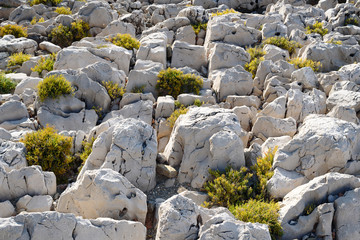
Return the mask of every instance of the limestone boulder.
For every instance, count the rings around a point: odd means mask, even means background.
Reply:
[[[12,101],[8,101],[1,105],[0,106],[0,124],[6,122],[10,121],[14,121],[26,118],[30,117],[29,116],[26,107],[22,102],[14,100],[10,100]]]
[[[159,32],[161,33],[153,33],[146,36],[140,40],[140,47],[137,52],[136,58],[138,59],[145,60],[150,60],[152,61],[161,63],[165,68],[166,64],[166,60],[167,56],[166,52],[167,42],[168,40],[166,34]]]
[[[108,24],[112,22],[113,18],[113,16],[110,11],[110,5],[104,2],[98,1],[93,1],[87,3],[79,9],[78,15],[87,22],[88,22],[90,27],[96,27],[105,28]]]
[[[171,67],[178,68],[184,67],[187,66],[192,68],[198,71],[201,71],[201,68],[207,66],[207,61],[204,47],[202,46],[188,44],[188,43],[180,41],[175,41],[173,45],[172,46],[172,56]]]
[[[110,169],[87,170],[75,183],[64,191],[60,196],[56,210],[63,213],[72,213],[78,216],[92,219],[100,217],[107,217],[119,220],[135,220],[144,224],[147,210],[146,199],[146,195],[129,182],[124,176]]]
[[[160,117],[166,117],[164,118],[170,117],[170,115],[174,112],[175,106],[175,102],[172,96],[166,95],[168,96],[160,97],[157,100],[157,106],[155,112],[155,119],[157,119]]]
[[[8,141],[0,139],[0,164],[6,172],[10,172],[13,169],[20,169],[27,166],[27,162],[25,157],[26,149],[24,144],[19,142]]]
[[[187,182],[191,183],[192,187],[200,188],[209,177],[208,169],[223,169],[230,164],[237,167],[244,166],[245,162],[243,148],[247,144],[246,135],[241,128],[239,121],[234,113],[229,110],[204,107],[194,108],[189,109],[188,113],[179,117],[172,131],[170,139],[164,151],[164,155],[169,164],[174,167],[180,167],[178,177],[179,182]]]
[[[295,135],[297,128],[295,119],[291,118],[282,119],[276,118],[269,116],[262,116],[258,118],[257,119],[253,126],[252,131],[254,135],[261,138],[265,141],[267,138],[272,137],[278,137],[286,135],[291,136],[291,137]]]
[[[108,168],[120,173],[125,177],[136,187],[144,191],[148,191],[155,187],[156,183],[156,166],[157,142],[156,131],[149,125],[142,121],[134,119],[125,119],[120,121],[115,125],[100,134],[93,144],[93,149],[78,177],[78,179],[88,170]]]
[[[135,37],[135,27],[130,23],[124,22],[120,20],[116,19],[118,20],[115,20],[106,25],[106,27],[96,36],[103,36],[103,37],[117,33],[124,34],[129,34],[133,37]]]
[[[5,218],[10,217],[15,214],[15,209],[11,202],[8,199],[7,201],[1,202],[0,203],[0,218]]]
[[[41,212],[50,211],[53,203],[53,198],[49,195],[34,196],[32,197],[28,195],[25,195],[17,201],[16,206],[17,212],[25,211],[28,212]]]
[[[31,39],[26,38],[22,37],[20,38],[16,38],[13,36],[7,35],[0,39],[0,52],[7,52],[10,54],[22,52],[29,54],[34,54],[35,50],[36,50],[38,45],[37,42]]]
[[[319,86],[318,80],[313,70],[309,67],[305,67],[294,71],[291,75],[292,81],[296,81],[301,84],[304,89],[310,89],[317,88],[318,84]]]

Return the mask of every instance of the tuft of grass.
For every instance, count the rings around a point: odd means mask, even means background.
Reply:
[[[235,13],[240,13],[238,12],[231,8],[232,9],[227,9],[223,11],[219,12],[218,10],[216,13],[212,13],[211,16],[212,17],[220,16],[223,15]]]
[[[11,67],[14,66],[19,65],[21,66],[24,62],[28,61],[31,57],[31,55],[27,54],[25,54],[21,52],[22,53],[15,53],[10,56],[8,62],[7,67]]]
[[[205,103],[204,102],[199,100],[200,99],[195,99],[193,106],[194,105],[200,107],[201,106]]]
[[[82,163],[80,167],[80,171],[81,169],[85,163],[88,157],[91,153],[92,151],[92,147],[95,140],[95,139],[93,136],[89,142],[87,141],[82,141],[82,151],[80,155],[81,156],[79,156],[82,161]]]
[[[304,60],[300,58],[293,58],[288,61],[289,63],[294,65],[296,69],[299,69],[305,67],[311,67],[315,73],[316,72],[319,71],[320,66],[321,68],[321,63],[319,62],[308,59]]]
[[[134,93],[144,93],[144,91],[146,87],[146,85],[142,85],[140,86],[136,86],[132,88],[131,92]]]
[[[274,45],[278,47],[288,51],[291,56],[294,52],[295,53],[296,48],[300,48],[302,47],[301,44],[297,43],[298,42],[288,40],[286,37],[272,37],[265,39],[262,44],[263,47],[265,44],[269,44]]]
[[[62,7],[57,7],[54,12],[59,13],[57,14],[70,15],[72,14],[72,12],[69,7],[64,7],[64,6]]]
[[[1,27],[0,25],[0,37],[2,37],[6,35],[12,35],[16,38],[25,37],[29,36],[27,34],[27,29],[28,28],[24,27],[14,24],[9,24]]]
[[[116,36],[107,38],[106,40],[116,45],[124,48],[130,50],[134,49],[139,49],[140,45],[140,42],[134,38],[129,34],[117,34]]]
[[[253,47],[255,48],[247,48],[246,51],[250,54],[251,58],[250,62],[245,64],[244,69],[245,67],[245,70],[251,73],[253,78],[255,78],[255,77],[257,70],[258,67],[261,62],[264,61],[264,56],[266,53],[262,48],[258,47]]]
[[[207,31],[205,30],[207,30],[207,23],[200,23],[196,24],[192,24],[193,29],[196,35],[198,35],[201,30]]]
[[[307,205],[306,206],[304,209],[303,215],[304,215],[306,216],[311,214],[315,209],[317,207],[315,203],[314,202]]]
[[[345,26],[350,25],[360,26],[359,25],[359,23],[357,19],[353,17],[350,17],[346,18],[345,22]]]
[[[339,41],[335,41],[334,38],[330,38],[332,39],[328,41],[325,43],[329,43],[338,45],[342,45],[342,41],[338,40]]]
[[[63,95],[70,94],[72,94],[74,90],[73,89],[70,82],[66,80],[66,78],[62,75],[52,75],[43,79],[37,86],[38,92],[39,97],[42,102],[46,99],[49,98],[58,98]]]
[[[57,54],[55,53],[53,53],[46,57],[41,56],[41,58],[38,62],[37,65],[33,66],[35,67],[31,69],[32,71],[37,72],[41,75],[42,71],[45,70],[49,72],[53,70],[53,68],[56,58]]]
[[[176,121],[180,115],[185,114],[188,112],[188,108],[186,108],[182,105],[180,108],[175,110],[167,120],[167,125],[171,127],[172,129],[174,126]]]
[[[15,89],[17,84],[11,79],[6,77],[4,73],[0,73],[0,94],[6,94],[13,93]]]
[[[323,27],[323,23],[316,21],[314,25],[310,25],[306,27],[306,34],[317,33],[321,35],[322,36],[326,35],[328,33],[328,29],[327,29]]]
[[[125,89],[119,86],[118,84],[111,81],[106,81],[108,82],[102,81],[102,84],[106,89],[111,99],[114,100],[118,98],[121,98],[125,92]]]
[[[32,21],[30,23],[33,25],[37,24],[35,23],[40,23],[45,22],[44,18],[42,16],[38,21],[36,17],[33,17]]]

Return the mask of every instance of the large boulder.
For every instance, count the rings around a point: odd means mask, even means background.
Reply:
[[[127,23],[120,20],[114,20],[105,27],[97,36],[106,36],[111,35],[115,33],[125,34],[129,34],[133,37],[135,37],[135,30],[134,26],[130,23]]]
[[[4,168],[0,166],[0,182],[2,183],[0,187],[0,201],[9,200],[15,199],[23,196],[28,194],[32,196],[37,195],[52,195],[56,193],[56,180],[55,176],[53,172],[43,172],[40,166],[24,167],[20,169],[15,169],[7,173]]]
[[[78,16],[88,22],[90,27],[97,27],[104,28],[113,20],[113,16],[110,10],[111,10],[110,5],[104,2],[98,1],[93,1],[87,3],[79,9]]]
[[[0,137],[0,166],[2,166],[5,170],[5,171],[9,172],[13,169],[20,169],[27,166],[27,162],[25,157],[26,149],[24,144],[19,142],[15,142],[3,140]]]
[[[37,48],[38,44],[34,40],[22,37],[20,38],[16,38],[13,36],[7,35],[0,39],[0,52],[7,52],[10,54],[23,52],[29,54],[34,54],[34,53]]]
[[[26,108],[25,104],[22,103],[22,102],[14,100],[10,100],[12,101],[8,101],[1,105],[0,106],[0,124],[5,122],[9,122],[19,120],[26,118],[29,118],[29,115]]]
[[[253,126],[252,131],[254,135],[261,138],[265,141],[267,138],[272,137],[278,137],[287,135],[292,137],[296,132],[297,128],[295,119],[291,118],[282,119],[276,118],[269,116],[262,116],[257,119]]]
[[[160,32],[158,33],[153,33],[148,35],[141,39],[140,44],[140,48],[138,49],[136,57],[137,59],[148,60],[161,63],[165,68],[166,64],[166,56],[167,38],[166,34]]]
[[[352,82],[344,81],[343,82],[339,82],[335,84],[329,94],[329,96],[326,101],[327,109],[330,110],[334,108],[335,106],[339,106],[353,109],[357,112],[360,111],[360,97],[359,86]]]
[[[290,142],[278,149],[274,157],[274,161],[273,168],[279,167],[288,171],[294,171],[300,174],[305,178],[310,180],[331,171],[336,171],[354,174],[360,173],[360,169],[358,161],[360,153],[360,127],[352,123],[334,118],[321,115],[311,115],[305,118],[303,125],[299,129],[299,131]],[[280,188],[280,186],[275,186],[275,188]]]
[[[157,142],[156,131],[149,125],[142,121],[134,119],[126,119],[118,121],[116,125],[111,127],[107,130],[100,134],[93,144],[93,150],[86,162],[81,172],[78,177],[79,180],[86,170],[91,170],[101,168],[109,168],[120,173],[130,181],[134,185],[143,191],[148,191],[155,187],[156,183],[156,168]]]
[[[187,66],[192,68],[198,71],[201,71],[201,68],[207,66],[207,60],[204,47],[202,46],[195,45],[189,44],[185,42],[179,41],[175,41],[172,47],[173,53],[172,51],[172,56],[171,67],[178,68],[185,67]]]
[[[181,115],[176,122],[171,135],[169,142],[165,148],[164,155],[170,165],[174,167],[180,167],[178,177],[179,182],[190,182],[192,187],[201,188],[209,176],[208,169],[225,169],[226,166],[231,165],[234,167],[240,167],[245,165],[245,162],[243,149],[248,140],[241,141],[246,136],[241,127],[239,121],[236,115],[229,110],[204,107],[199,108],[191,108],[185,115]]]
[[[94,239],[125,240],[136,240],[145,239],[146,235],[146,228],[141,223],[137,222],[122,220],[117,220],[106,218],[91,219],[89,220],[76,217],[72,214],[65,214],[52,211],[53,212],[35,213],[22,213],[14,217],[8,218],[4,218],[0,220],[0,238],[9,240],[24,239],[77,239],[79,240]]]
[[[78,180],[64,191],[59,198],[56,210],[59,212],[68,213],[76,214],[74,215],[92,219],[100,217],[107,217],[119,220],[125,219],[130,220],[139,221],[144,224],[147,210],[146,199],[146,195],[141,191],[135,187],[122,175],[110,169],[87,170]]]

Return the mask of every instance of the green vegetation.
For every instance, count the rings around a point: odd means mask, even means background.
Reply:
[[[345,26],[350,25],[360,26],[359,25],[359,23],[357,18],[351,17],[347,17],[349,18],[346,18],[345,22]]]
[[[174,127],[176,121],[180,115],[185,114],[187,113],[188,109],[189,108],[186,108],[182,105],[180,108],[175,110],[167,120],[167,124],[172,128]]]
[[[11,67],[14,66],[19,65],[21,66],[24,62],[28,61],[31,57],[31,55],[22,53],[13,53],[9,58],[8,62],[7,67]]]
[[[178,94],[185,93],[194,93],[198,95],[204,81],[200,77],[193,74],[185,74],[181,71],[177,69],[173,68],[168,68],[168,69],[160,71],[158,75],[158,79],[157,81],[156,88],[160,96],[170,95],[177,99]]]
[[[37,72],[41,75],[43,70],[45,70],[49,72],[53,70],[54,63],[56,59],[56,54],[54,53],[46,57],[41,56],[41,58],[35,66],[35,67],[31,69],[32,71]]]
[[[81,40],[82,38],[90,36],[89,32],[90,28],[88,24],[82,20],[80,19],[79,19],[72,23],[71,24],[71,28],[64,26],[60,24],[52,30],[49,36],[49,37],[53,43],[60,46],[61,47],[65,47],[69,46],[73,43],[72,42]]]
[[[282,233],[282,228],[278,220],[279,216],[278,212],[280,208],[279,204],[273,201],[267,202],[263,202],[265,201],[251,199],[247,202],[230,208],[230,210],[238,220],[246,222],[261,223],[269,225],[270,236],[271,234],[272,239],[276,239],[276,236],[281,236],[283,232]]]
[[[95,139],[93,136],[89,142],[87,141],[82,141],[82,151],[80,155],[79,156],[82,161],[81,168],[85,163],[85,162],[90,154],[91,154],[92,150],[93,142],[94,144]]]
[[[300,58],[293,58],[288,61],[289,63],[294,65],[295,67],[295,68],[299,69],[305,67],[311,67],[313,70],[315,72],[319,71],[320,66],[321,68],[321,64],[322,63],[311,60],[308,59],[304,60]]]
[[[34,0],[30,1],[30,6],[41,4],[53,6],[55,6],[62,2],[62,0]]]
[[[264,61],[264,56],[266,53],[262,48],[258,47],[253,47],[255,48],[247,48],[246,51],[250,54],[251,58],[250,62],[245,64],[244,69],[245,67],[245,70],[251,73],[253,78],[255,78],[255,77],[257,70],[258,67],[261,62]]]
[[[37,23],[41,23],[46,21],[44,19],[42,16],[38,21],[36,17],[33,17],[32,21],[31,22],[32,26],[33,25]]]
[[[199,107],[203,105],[205,103],[199,100],[200,99],[195,99],[194,103],[192,104]]]
[[[212,17],[224,15],[234,13],[240,13],[238,12],[231,8],[232,9],[227,9],[223,11],[219,12],[218,10],[216,13],[212,13],[211,16]]]
[[[146,87],[146,85],[142,85],[140,86],[136,86],[132,88],[131,92],[134,93],[144,93],[144,91]]]
[[[12,35],[17,38],[23,37],[27,37],[27,29],[28,28],[24,27],[14,24],[9,24],[1,27],[0,25],[0,37],[2,37],[6,35]]]
[[[66,137],[57,133],[55,129],[48,126],[46,128],[33,132],[26,134],[25,137],[20,140],[25,145],[27,153],[26,154],[26,158],[29,165],[40,165],[44,171],[50,171],[54,172],[58,180],[64,180],[63,177],[66,174],[70,167],[69,164],[74,160],[71,156],[72,141],[72,137]]]
[[[130,50],[135,49],[133,48],[138,49],[140,46],[140,42],[134,38],[129,34],[118,34],[114,37],[110,37],[106,39],[107,41],[111,42],[116,45],[124,48]]]
[[[304,215],[306,216],[311,214],[315,209],[317,207],[315,203],[313,203],[306,205],[303,213],[303,215]]]
[[[67,81],[63,75],[52,75],[45,78],[39,83],[37,87],[38,89],[38,93],[40,100],[40,101],[44,101],[47,98],[59,98],[60,96],[73,93],[73,90],[69,81]]]
[[[13,92],[15,89],[17,84],[11,79],[6,77],[4,73],[0,73],[0,94],[6,94],[13,93]]]
[[[273,240],[277,236],[282,236],[282,230],[280,224],[277,220],[279,216],[279,205],[271,199],[267,191],[266,186],[267,181],[273,176],[273,172],[271,169],[275,153],[277,149],[269,150],[264,156],[257,159],[257,163],[249,169],[243,166],[240,170],[235,170],[229,165],[224,172],[217,170],[208,170],[214,179],[207,182],[204,187],[209,196],[210,200],[204,204],[206,207],[219,206],[228,207],[237,219],[247,222],[258,222],[268,224]]]
[[[310,25],[306,27],[306,34],[317,33],[321,35],[322,36],[326,35],[328,33],[328,29],[324,28],[323,27],[323,23],[316,21],[314,25]]]
[[[111,81],[106,81],[108,82],[102,81],[102,84],[106,89],[111,99],[114,100],[118,98],[121,98],[125,92],[125,90],[124,88],[119,86],[118,84]]]
[[[338,45],[342,45],[342,41],[338,40],[339,41],[334,40],[334,38],[331,38],[330,40],[325,43],[329,43]]]
[[[196,35],[198,35],[201,30],[202,30],[206,31],[207,29],[207,23],[200,23],[196,24],[192,24],[192,26]]]
[[[72,12],[69,7],[57,7],[55,10],[56,13],[66,15],[71,15],[72,13]]]
[[[265,39],[262,44],[263,47],[265,44],[269,44],[274,45],[280,48],[287,50],[291,56],[294,52],[295,53],[296,48],[301,48],[302,46],[298,43],[297,42],[288,40],[286,37],[272,37]]]

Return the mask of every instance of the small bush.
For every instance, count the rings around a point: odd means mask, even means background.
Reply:
[[[202,30],[206,31],[207,29],[207,23],[200,23],[196,24],[192,24],[192,26],[196,35],[198,35],[201,30]]]
[[[44,101],[47,98],[58,98],[62,95],[71,94],[73,93],[73,90],[69,81],[67,81],[63,75],[52,75],[45,78],[39,83],[37,87],[38,89],[38,93],[40,100],[40,101]]]
[[[168,69],[160,71],[158,75],[158,79],[157,81],[156,88],[160,96],[169,95],[173,96],[175,98],[182,93],[194,93],[198,95],[204,81],[200,77],[193,74],[185,74],[181,71],[177,69],[172,68],[168,68]]]
[[[334,38],[331,38],[330,40],[325,43],[329,43],[338,45],[342,45],[342,41],[338,40],[339,41],[334,40]]]
[[[194,105],[200,107],[201,106],[205,103],[199,100],[200,99],[195,99],[193,106]]]
[[[106,81],[108,82],[103,81],[102,84],[106,89],[111,99],[114,100],[118,98],[121,98],[125,92],[124,88],[120,87],[119,86],[118,84],[111,81]]]
[[[41,58],[35,66],[35,67],[31,69],[32,71],[37,72],[41,75],[42,71],[45,70],[49,72],[53,70],[54,63],[56,59],[56,54],[54,53],[52,54],[51,54],[47,57],[45,57],[41,56]]]
[[[53,43],[63,48],[63,47],[67,47],[71,45],[73,41],[73,35],[69,27],[65,26],[64,26],[61,24],[58,25],[58,26],[53,29],[52,30],[49,36],[49,37]]]
[[[289,63],[294,65],[295,67],[295,68],[299,69],[305,67],[311,67],[315,73],[316,72],[319,71],[320,66],[321,68],[321,64],[322,63],[311,60],[308,59],[304,60],[300,58],[294,58],[289,60]]]
[[[272,37],[265,39],[262,44],[262,45],[269,44],[274,45],[278,47],[283,49],[288,50],[288,51],[290,55],[294,53],[295,53],[296,48],[301,48],[302,46],[298,43],[294,41],[290,41],[285,37]]]
[[[41,4],[55,6],[62,2],[62,0],[33,0],[30,2],[30,6]]]
[[[223,11],[219,12],[218,10],[216,13],[212,13],[211,16],[212,17],[224,15],[234,13],[240,13],[238,12],[231,8],[232,9],[227,9]]]
[[[33,17],[32,21],[31,22],[32,25],[36,25],[34,24],[39,23],[45,22],[45,20],[42,16],[38,21],[36,17]]]
[[[94,144],[95,139],[93,136],[89,142],[85,141],[82,142],[82,151],[80,155],[80,159],[82,160],[82,163],[81,168],[85,163],[85,162],[90,154],[91,154],[92,150],[93,142]]]
[[[57,7],[55,10],[56,13],[66,15],[71,15],[72,13],[72,12],[69,7]]]
[[[270,233],[272,239],[276,239],[277,236],[281,236],[283,234],[281,225],[278,220],[279,216],[278,212],[280,208],[278,203],[272,201],[266,202],[259,200],[250,200],[243,204],[230,208],[231,211],[238,220],[246,222],[259,223],[268,224]]]
[[[179,107],[181,108],[175,110],[167,120],[167,124],[172,128],[174,127],[176,121],[180,115],[185,114],[187,113],[188,109],[183,106]]]
[[[11,79],[6,77],[4,73],[0,73],[0,94],[7,94],[12,93],[15,89],[17,84]]]
[[[353,17],[348,17],[350,18],[346,18],[345,22],[345,26],[349,25],[353,25],[358,26],[359,24],[358,20],[357,19]]]
[[[111,42],[116,45],[124,48],[130,50],[134,49],[139,49],[140,45],[140,42],[134,38],[129,34],[118,34],[114,37],[110,37],[106,39],[107,41]]]
[[[17,25],[16,25],[9,24],[2,27],[0,27],[0,37],[2,37],[6,35],[12,35],[17,38],[23,37],[27,37],[27,29],[28,28]]]
[[[310,215],[315,209],[317,207],[315,203],[313,203],[306,205],[306,206],[304,210],[303,215],[308,216],[306,215]]]
[[[142,85],[140,86],[136,86],[132,88],[131,92],[134,93],[144,93],[144,91],[146,87],[146,85]]]
[[[322,36],[326,35],[328,33],[328,29],[324,28],[323,27],[323,23],[316,21],[317,22],[313,25],[307,26],[306,29],[306,34],[317,33],[321,35]]]
[[[73,36],[73,40],[71,41],[78,41],[82,39],[83,38],[88,37],[90,36],[89,31],[90,29],[89,24],[80,19],[77,19],[75,22],[71,23],[71,32]]]
[[[257,70],[258,67],[261,62],[264,61],[264,57],[263,57],[266,53],[263,49],[259,47],[254,47],[256,48],[248,48],[246,49],[249,54],[250,54],[251,58],[250,62],[245,64],[244,69],[245,67],[245,70],[251,73],[253,78],[255,78],[255,77]]]
[[[69,169],[69,165],[73,160],[71,156],[72,141],[72,137],[66,137],[57,133],[56,134],[56,130],[48,126],[46,128],[33,132],[26,134],[25,137],[20,140],[20,142],[24,143],[27,151],[26,156],[27,161],[29,165],[40,165],[44,171],[50,171],[54,172],[58,179],[61,179],[64,175]]]
[[[8,67],[19,65],[21,66],[24,62],[28,61],[31,57],[31,55],[22,53],[13,53],[9,58],[7,66]]]

